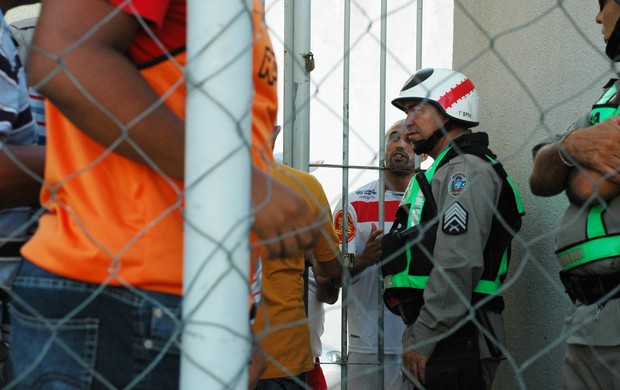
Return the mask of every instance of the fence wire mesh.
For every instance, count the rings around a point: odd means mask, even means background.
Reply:
[[[291,385],[304,386],[319,354],[328,389],[359,388],[355,380],[369,375],[379,382],[364,388],[396,388],[390,373],[400,371],[399,353],[380,349],[403,335],[383,327],[382,280],[373,264],[375,278],[364,289],[373,297],[359,297],[353,285],[365,279],[346,270],[340,297],[332,306],[313,299],[324,275],[305,266],[330,259],[336,249],[331,225],[335,217],[338,233],[346,235],[338,219],[342,197],[355,196],[355,191],[383,175],[386,155],[380,151],[386,128],[405,116],[389,104],[417,66],[459,69],[473,80],[481,97],[481,130],[489,133],[491,146],[523,195],[526,217],[512,244],[512,260],[504,286],[506,341],[490,332],[476,317],[470,299],[454,288],[453,299],[469,306],[465,320],[472,320],[490,343],[507,357],[496,373],[493,389],[560,389],[561,363],[571,331],[589,330],[586,316],[568,333],[562,324],[572,305],[558,277],[559,265],[553,252],[562,214],[568,203],[564,196],[540,198],[530,194],[528,179],[532,165],[532,147],[543,140],[564,132],[583,112],[588,112],[615,68],[605,54],[599,26],[594,22],[600,4],[573,0],[506,2],[486,0],[390,1],[382,15],[382,2],[367,0],[337,2],[317,0],[311,2],[311,41],[314,69],[308,65],[308,53],[293,52],[285,35],[285,12],[294,2],[267,0],[264,7],[267,28],[246,45],[231,43],[205,78],[186,72],[198,58],[181,59],[185,49],[161,38],[162,21],[145,11],[143,0],[116,1],[124,10],[99,1],[84,20],[67,19],[65,27],[49,25],[56,14],[52,0],[43,3],[49,19],[40,27],[61,42],[57,46],[31,47],[37,61],[53,63],[32,85],[86,132],[82,133],[52,113],[53,133],[48,133],[47,173],[27,159],[5,138],[2,149],[8,163],[43,188],[43,205],[10,231],[2,230],[5,249],[37,225],[38,218],[64,217],[57,224],[44,223],[26,256],[48,270],[91,285],[76,284],[60,310],[43,310],[35,303],[47,293],[33,276],[19,278],[18,289],[11,290],[12,274],[3,279],[3,347],[3,387],[8,388],[133,388],[166,388],[157,375],[192,368],[208,382],[181,381],[188,388],[246,388],[253,344],[259,343],[266,366],[264,378],[290,377]],[[275,183],[267,179],[265,196],[250,209],[250,155],[261,165],[273,146],[265,134],[258,145],[250,134],[250,122],[259,120],[249,107],[264,91],[246,84],[212,87],[232,70],[250,66],[252,47],[267,30],[272,43],[252,74],[274,86],[294,71],[283,67],[285,52],[310,73],[309,124],[296,126],[295,112],[280,111],[276,119],[286,133],[309,131],[309,163],[316,179],[275,166],[272,175],[297,191],[311,205],[318,222],[310,226],[295,226],[267,243],[277,243],[309,229],[319,231],[324,250],[275,260],[261,252],[262,262],[248,262],[258,245],[248,237],[260,211],[290,209],[290,205],[277,196]],[[120,76],[126,61],[99,64],[100,77],[93,81],[84,70],[90,42],[112,36],[117,57],[129,45],[114,28],[125,27],[128,14],[135,14],[125,35],[141,31],[152,56],[129,50],[134,65],[142,60],[143,78],[153,80],[147,68],[163,61],[170,65],[159,75],[166,83],[150,82],[156,93],[142,105],[137,88],[119,96],[120,86],[143,87]],[[172,127],[184,121],[183,91],[198,91],[212,104],[205,110],[232,134],[230,140],[221,141],[219,133],[204,133],[216,145],[195,153],[193,162],[207,165],[183,185],[183,165],[160,149],[177,150],[183,139]],[[88,321],[96,304],[102,317],[145,316],[132,337],[120,332],[112,344],[139,343],[141,365],[133,368],[124,357],[104,370],[95,361],[114,352],[105,345],[77,344],[63,335],[78,322]],[[169,297],[181,294],[182,229],[196,233],[191,240],[204,241],[191,253],[200,259],[186,274],[185,293],[199,291],[186,308]],[[255,17],[252,2],[244,1],[240,11],[216,24],[222,30],[198,52],[210,51],[234,27]],[[357,340],[350,351],[351,323],[366,316],[374,340],[363,354]],[[205,214],[188,215],[185,196],[207,183],[217,186],[197,208],[210,210]],[[168,115],[163,137],[148,142],[149,118],[158,118],[163,109]],[[248,296],[258,299],[261,274],[263,293],[256,307],[255,342],[249,334]],[[78,367],[80,371],[50,372],[34,383],[32,376],[48,369],[50,359]],[[11,319],[30,331],[11,341],[7,307],[9,299],[17,309]],[[137,302],[134,314],[99,303],[105,299]],[[129,259],[145,257],[167,265],[133,269]],[[15,212],[15,193],[0,196],[4,216]],[[619,367],[595,351],[601,367],[620,379]],[[193,337],[225,349],[205,352],[186,342]],[[0,262],[10,272],[18,262],[18,256],[0,255]],[[15,9],[10,20],[15,23],[40,11],[36,7],[21,15]],[[44,334],[32,342],[42,349],[29,352],[26,335]],[[11,373],[8,355],[22,360]],[[467,184],[473,189],[484,178],[474,175]],[[144,248],[146,240],[153,245],[174,241],[155,250]],[[381,73],[381,48],[385,48],[385,78]],[[63,5],[84,11],[75,1],[63,0]],[[217,93],[236,87],[240,91],[222,97]],[[48,275],[44,277],[50,285],[63,284]],[[276,138],[275,151],[283,149],[282,137]],[[179,369],[179,355],[188,360],[185,368]],[[78,263],[78,271],[58,271]],[[218,313],[197,314],[206,306]],[[422,14],[422,36],[415,21]],[[394,199],[380,199],[387,209]],[[385,213],[385,223],[391,223],[394,215]],[[293,94],[302,81],[293,79]],[[165,106],[177,111],[172,120]],[[25,191],[7,186],[6,192]],[[82,265],[90,261],[104,268]],[[25,365],[23,356],[35,356]],[[101,133],[101,126],[116,130]],[[64,259],[66,253],[79,260]]]

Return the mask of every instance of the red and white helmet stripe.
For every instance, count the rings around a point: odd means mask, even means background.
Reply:
[[[479,97],[474,85],[467,77],[459,72],[450,69],[434,68],[426,68],[417,72],[406,82],[397,98],[391,102],[394,106],[404,111],[404,102],[412,100],[419,100],[434,103],[447,117],[463,122],[472,127],[479,124]]]

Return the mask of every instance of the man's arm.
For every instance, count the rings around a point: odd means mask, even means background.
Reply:
[[[559,153],[559,148],[563,149],[564,157],[571,164],[587,170],[591,170],[589,179],[586,174],[582,179],[590,180],[592,178],[605,176],[612,183],[620,183],[620,175],[617,170],[620,165],[620,117],[614,117],[599,124],[574,130],[559,141],[543,146],[536,154],[530,180],[530,187],[534,195],[543,196],[550,196],[558,194],[567,188],[569,175],[572,169],[578,169],[569,166],[563,161]],[[571,183],[578,185],[583,184],[584,180]],[[575,188],[583,196],[583,189]],[[606,192],[608,188],[598,188]]]
[[[317,299],[321,302],[329,304],[333,304],[337,302],[339,296],[340,288],[340,281],[337,279],[331,279],[323,277],[317,274],[314,274],[317,285]]]
[[[324,303],[333,304],[338,300],[339,293],[341,286],[341,279],[339,274],[337,277],[329,277],[321,274],[318,263],[311,252],[305,252],[305,261],[312,266],[308,268],[308,272],[312,274],[312,275],[308,277],[313,277],[316,283],[317,290],[316,297],[319,301]],[[338,268],[340,269],[340,264],[338,264]],[[335,259],[331,261],[339,261]]]
[[[52,101],[67,117],[92,139],[107,148],[122,136],[122,128],[148,112],[150,113],[130,127],[128,135],[166,174],[179,179],[184,179],[184,122],[163,104],[158,103],[159,98],[142,77],[135,66],[125,54],[131,40],[140,27],[136,18],[124,12],[119,12],[104,23],[101,22],[115,12],[115,7],[107,2],[98,0],[43,0],[42,9],[35,35],[33,45],[37,50],[31,51],[28,65],[29,79],[33,86]],[[114,151],[133,160],[144,163],[143,159],[128,142],[122,142]]]
[[[608,180],[605,176],[594,170],[586,168],[580,169],[574,167],[568,177],[567,186],[567,194],[570,201],[576,205],[582,205],[590,199],[595,203],[610,199],[617,195],[620,191],[620,186]]]
[[[33,205],[39,201],[45,158],[45,147],[37,145],[5,145],[0,151],[0,209],[7,208]],[[31,172],[26,172],[23,168],[25,168]]]
[[[316,274],[325,278],[332,279],[340,279],[342,271],[342,260],[339,256],[328,261],[317,262],[316,267],[318,271]]]
[[[337,300],[341,281],[343,259],[339,247],[339,238],[333,223],[333,216],[331,212],[329,202],[321,184],[314,176],[305,174],[307,179],[306,187],[301,189],[307,194],[307,198],[313,211],[315,219],[319,223],[317,240],[312,248],[305,253],[305,258],[308,263],[312,264],[312,271],[318,286],[317,298],[322,302],[326,302],[332,304]]]
[[[125,54],[131,40],[140,27],[136,18],[121,11],[96,28],[95,26],[115,11],[115,7],[107,2],[98,0],[44,0],[33,44],[38,49],[31,52],[29,60],[29,76],[36,89],[51,100],[64,114],[86,134],[101,145],[108,147],[122,136],[122,127],[148,112],[150,113],[130,127],[128,135],[149,157],[161,169],[170,176],[180,179],[184,178],[184,122],[167,107],[159,102],[159,98],[142,77],[135,66]],[[273,185],[266,185],[271,180],[255,169],[252,175],[253,199],[258,208],[253,229],[265,242],[271,256],[287,257],[312,243],[316,233],[307,227],[315,222],[304,200],[283,184],[275,181]],[[113,151],[138,162],[146,163],[128,142],[122,142]]]
[[[306,200],[294,189],[257,168],[252,168],[252,199],[256,212],[252,230],[264,241],[260,244],[266,246],[270,258],[286,258],[292,256],[300,250],[311,247],[320,233],[316,227],[317,221]]]
[[[312,252],[312,251],[305,252],[305,261],[312,265],[312,270],[317,286],[317,299],[321,302],[333,304],[337,301],[341,286],[342,264],[342,260],[339,253],[339,256],[328,261],[318,262]],[[322,237],[320,235],[316,245],[320,245]]]
[[[256,340],[254,332],[252,327],[250,325],[250,329],[252,341],[252,347],[250,357],[248,364],[248,389],[250,390],[255,389],[262,374],[266,368],[266,360],[264,356],[264,353],[258,342]]]
[[[565,189],[567,178],[571,168],[564,164],[560,158],[558,152],[558,145],[555,143],[550,143],[540,148],[536,154],[531,174],[529,180],[530,188],[533,194],[539,196],[551,196],[559,194]]]

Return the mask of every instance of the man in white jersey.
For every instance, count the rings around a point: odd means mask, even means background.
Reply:
[[[378,381],[379,364],[378,359],[378,287],[379,268],[377,264],[381,256],[381,236],[384,230],[378,228],[379,202],[379,181],[375,180],[348,194],[348,252],[354,254],[353,266],[350,270],[352,277],[348,306],[348,343],[349,347],[347,375],[348,389],[380,389]],[[407,142],[407,133],[403,126],[404,121],[400,120],[393,124],[386,133],[385,212],[385,230],[390,229],[404,192],[414,173],[415,163],[415,156],[411,142]],[[402,319],[384,307],[384,389],[398,388],[400,382],[400,365],[399,361],[402,350],[401,336],[405,327]],[[334,211],[335,226],[342,242],[343,220],[342,201],[339,201]]]

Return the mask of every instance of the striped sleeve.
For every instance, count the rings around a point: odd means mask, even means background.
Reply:
[[[32,115],[28,89],[26,85],[25,71],[20,60],[8,26],[2,16],[0,32],[0,137],[4,142],[14,144],[33,144],[36,139],[36,126]]]

